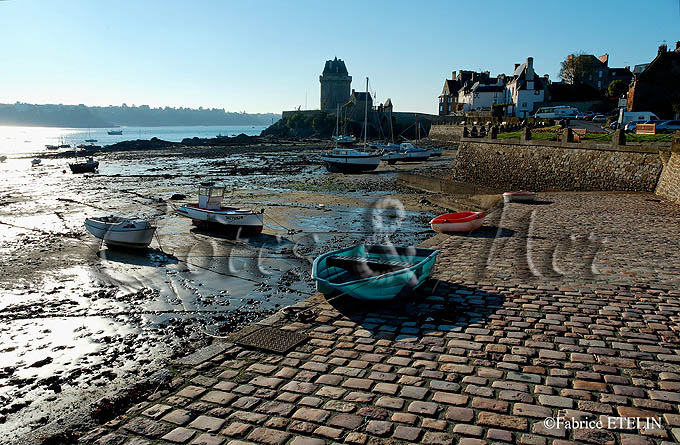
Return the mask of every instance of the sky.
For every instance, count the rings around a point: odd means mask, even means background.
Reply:
[[[680,38],[680,0],[616,1],[451,1],[357,1],[329,2],[314,0],[267,1],[253,0],[141,0],[95,1],[87,0],[0,0],[0,103],[24,102],[99,105],[135,105],[218,108],[252,113],[277,112],[296,108],[311,109],[319,108],[319,77],[327,59],[343,58],[353,79],[352,88],[364,90],[367,75],[378,103],[391,98],[396,110],[436,114],[443,82],[454,70],[469,69],[511,74],[514,64],[533,56],[536,71],[558,81],[560,62],[570,53],[609,54],[610,68],[651,62],[664,40],[672,49]]]

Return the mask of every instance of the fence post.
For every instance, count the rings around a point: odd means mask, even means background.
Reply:
[[[531,139],[531,131],[529,127],[527,126],[528,127],[524,127],[521,133],[521,141],[530,141]]]
[[[626,144],[626,140],[625,131],[621,129],[617,129],[614,133],[612,137],[612,145],[615,147],[621,145],[625,146]]]

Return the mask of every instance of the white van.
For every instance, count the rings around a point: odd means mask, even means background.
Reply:
[[[618,120],[619,128],[623,128],[627,124],[631,122],[661,121],[653,112],[640,111],[632,112],[626,112],[621,109]]]
[[[536,118],[556,119],[569,118],[576,118],[577,113],[579,112],[577,108],[568,106],[557,106],[553,107],[542,107],[538,109],[535,115]]]

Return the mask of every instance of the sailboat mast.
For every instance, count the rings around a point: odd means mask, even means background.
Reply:
[[[366,80],[366,84],[365,109],[364,130],[364,148],[366,147],[367,141],[367,126],[368,106],[368,91],[369,79],[367,76]]]
[[[390,123],[391,143],[394,144],[393,124],[392,121],[392,110],[390,106],[389,116],[390,122]]]
[[[416,141],[419,142],[420,136],[420,128],[418,120],[418,116],[416,112],[415,116],[416,130]]]
[[[335,148],[337,148],[338,140],[340,136],[339,133],[339,112],[340,108],[338,103],[337,105],[336,108],[336,127],[335,144]]]

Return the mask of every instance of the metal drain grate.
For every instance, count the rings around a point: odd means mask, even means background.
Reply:
[[[266,327],[249,334],[235,341],[240,345],[280,353],[284,353],[306,340],[309,336],[299,333]]]

